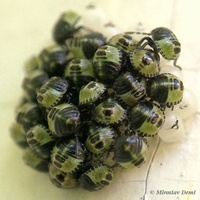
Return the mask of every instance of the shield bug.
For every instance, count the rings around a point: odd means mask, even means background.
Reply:
[[[139,101],[136,105],[129,109],[128,114],[129,121],[130,125],[130,128],[135,131],[138,135],[142,136],[149,137],[156,135],[161,128],[164,122],[165,116],[163,110],[157,105],[156,104],[149,101]]]
[[[97,78],[98,78],[100,82],[110,85],[115,79],[118,75],[121,69],[122,61],[122,54],[121,50],[115,47],[109,45],[105,45],[100,47],[99,47],[94,56],[93,59],[94,70]]]
[[[17,123],[21,124],[22,125],[25,132],[27,132],[29,129],[38,124],[44,124],[45,122],[45,121],[42,115],[42,112],[39,106],[35,103],[26,103],[24,104],[18,108],[16,118]]]
[[[77,33],[80,30],[81,26],[78,26],[78,23],[80,19],[80,17],[76,12],[70,11],[68,11],[63,13],[55,24],[53,30],[53,37],[56,42],[60,44],[64,44],[65,40],[69,38],[72,38],[76,32]]]
[[[130,32],[127,32],[123,33],[115,35],[108,41],[108,45],[114,46],[119,48],[124,54],[127,54],[132,50],[136,48],[137,48],[138,41],[134,38],[134,33]]]
[[[113,176],[113,170],[109,167],[105,165],[101,164],[100,165],[94,166],[92,167],[88,170],[82,174],[78,180],[79,185],[84,189],[91,191],[95,191],[101,189],[106,186],[110,184],[112,180]]]
[[[66,41],[66,45],[69,50],[73,55],[75,58],[84,59],[92,59],[95,53],[98,48],[106,43],[106,41],[103,35],[97,32],[91,32],[81,36],[77,36],[72,39],[70,39]]]
[[[24,90],[27,98],[31,100],[32,101],[36,101],[36,99],[37,93],[41,86],[49,80],[49,78],[46,72],[40,70],[36,70],[31,73],[27,73],[22,83],[22,87]]]
[[[116,139],[114,151],[114,157],[118,164],[123,167],[126,168],[128,168],[136,166],[138,167],[142,165],[140,164],[143,164],[145,160],[144,155],[146,152],[148,148],[148,145],[146,139],[143,138],[135,135],[129,136],[121,135]]]
[[[71,104],[65,103],[61,104],[60,104],[52,108],[49,112],[47,117],[48,121],[49,129],[58,137],[69,136],[76,132],[78,130],[80,123],[80,113],[77,107]]]
[[[181,50],[181,45],[174,33],[169,29],[164,27],[160,27],[153,29],[151,32],[152,38],[157,46],[158,51],[159,51],[164,58],[168,60],[173,60],[178,58],[180,54]]]
[[[97,125],[92,125],[94,126],[90,126],[89,130],[89,134],[86,140],[85,145],[88,150],[94,155],[96,156],[104,154],[105,152],[110,150],[114,143],[115,132],[113,128],[109,127],[104,127]]]
[[[46,172],[48,171],[48,165],[49,161],[48,160],[41,157],[32,150],[31,148],[27,147],[26,148],[24,152],[23,159],[23,160],[25,164],[26,164],[30,167],[34,169],[39,171]]]
[[[67,91],[67,90],[69,86],[67,81],[58,77],[53,77],[50,79],[43,85],[41,87],[37,93],[37,100],[40,106],[47,108],[51,108],[59,103],[62,99]]]
[[[22,125],[18,124],[19,123],[14,122],[10,128],[11,136],[14,142],[21,147],[24,148],[28,146],[26,139],[25,133],[23,129]]]
[[[149,97],[158,102],[162,105],[166,105],[166,106],[170,107],[177,104],[181,101],[183,97],[183,93],[184,89],[183,82],[176,76],[170,73],[164,73],[159,75],[147,83],[147,93]]]
[[[51,163],[50,162],[49,169],[49,175],[50,179],[54,185],[58,186],[57,187],[66,189],[67,188],[72,188],[77,187],[78,183],[77,184],[77,180],[74,176],[73,173],[66,173],[58,169]]]
[[[158,53],[150,49],[133,49],[129,54],[131,65],[132,66],[134,70],[138,71],[141,75],[147,78],[151,78],[156,76],[159,74],[160,70],[160,59]]]
[[[149,33],[143,33],[144,35],[148,35],[152,37],[145,37],[141,39],[138,43],[139,46],[143,45],[142,46],[142,48],[146,46],[147,45],[151,46],[154,50],[158,52],[167,60],[174,60],[174,65],[177,66],[176,63],[181,51],[181,45],[175,34],[169,29],[165,27],[159,27],[154,29]],[[142,43],[146,40],[147,42],[142,45]]]
[[[82,121],[90,121],[92,116],[92,113],[94,109],[96,104],[97,104],[101,101],[106,98],[108,94],[107,89],[105,85],[99,82],[91,81],[86,85],[81,88],[79,94],[79,105],[78,107],[81,113],[82,119]]]
[[[94,113],[93,117],[96,122],[100,124],[107,125],[120,125],[124,120],[126,116],[126,110],[119,105],[116,101],[112,99],[107,99],[109,100],[104,101],[95,107],[97,108],[94,109]]]
[[[91,81],[95,80],[94,70],[93,67],[92,63],[88,60],[84,59],[78,59],[78,58],[70,61],[68,65],[66,66],[64,74],[65,78],[74,86],[79,90],[81,87]]]
[[[65,66],[69,61],[72,58],[69,58],[68,53],[68,52],[63,46],[59,45],[51,45],[43,49],[39,55],[41,69],[42,68],[50,77],[55,76],[62,76],[65,68]]]
[[[54,144],[55,144],[55,139],[51,132],[49,131],[47,127],[41,124],[39,124],[29,129],[29,130],[26,134],[26,136],[27,142],[30,148],[37,154],[41,157],[45,158],[49,158],[50,156],[50,154]]]
[[[129,106],[129,107],[134,105],[136,103],[146,95],[146,91],[145,88],[139,79],[138,79],[129,72],[124,72],[126,73],[122,73],[116,78],[114,83],[112,87],[119,98],[125,105]]]
[[[51,158],[52,164],[58,169],[64,172],[73,172],[77,170],[81,165],[84,161],[85,157],[85,150],[83,146],[79,141],[78,138],[73,138],[75,139],[63,140],[58,141],[52,151]]]
[[[106,91],[106,86],[103,84],[99,82],[92,81],[88,83],[88,84],[81,88],[79,95],[79,104],[86,104],[93,103],[103,98],[104,94]]]
[[[39,56],[32,56],[28,59],[27,59],[24,65],[24,70],[26,74],[32,73],[33,72],[37,70],[40,70],[40,61],[38,57]]]

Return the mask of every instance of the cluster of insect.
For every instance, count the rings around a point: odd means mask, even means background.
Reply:
[[[16,122],[12,128],[12,134],[18,144],[25,148],[24,160],[30,167],[42,171],[47,171],[52,182],[60,188],[72,188],[78,186],[91,191],[96,191],[111,183],[113,176],[114,167],[128,168],[141,166],[145,160],[145,155],[148,149],[148,138],[157,135],[165,121],[165,108],[173,109],[182,99],[184,87],[182,81],[176,76],[171,73],[160,73],[160,57],[174,61],[174,68],[181,68],[175,64],[181,52],[181,45],[172,31],[167,28],[161,27],[153,29],[150,33],[140,33],[143,37],[139,40],[134,39],[138,32],[125,32],[106,39],[104,35],[78,25],[81,16],[71,10],[62,14],[56,23],[53,29],[54,44],[44,49],[36,56],[31,57],[25,65],[25,76],[22,86],[25,94],[16,111]]]

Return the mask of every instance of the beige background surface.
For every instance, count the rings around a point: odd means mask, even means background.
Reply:
[[[32,1],[20,0],[1,0],[0,5],[0,199],[5,200],[56,200],[63,200],[70,199],[77,200],[84,199],[88,200],[92,199],[101,200],[141,200],[145,195],[145,200],[200,200],[200,116],[196,115],[190,122],[190,125],[185,136],[180,142],[172,144],[167,144],[163,142],[159,143],[156,139],[151,146],[148,159],[145,165],[138,169],[128,170],[118,173],[114,179],[112,184],[103,190],[93,193],[85,191],[81,189],[64,190],[54,187],[49,180],[47,174],[37,172],[24,165],[22,158],[23,151],[15,145],[11,139],[9,133],[9,127],[14,118],[14,109],[21,94],[21,83],[24,76],[22,68],[24,61],[33,54],[37,54],[41,49],[51,41],[51,30],[53,24],[61,12],[70,8],[80,12],[90,1],[86,0],[36,0]],[[200,58],[199,54],[200,50],[200,27],[199,23],[200,15],[199,8],[200,4],[198,0],[167,0],[163,1],[155,0],[103,0],[99,1],[92,1],[96,5],[106,11],[110,22],[117,24],[124,31],[134,30],[141,21],[146,31],[148,31],[159,26],[166,26],[170,28],[174,31],[181,42],[182,46],[182,51],[179,63],[183,69],[183,79],[186,87],[192,90],[200,100]],[[155,192],[158,190],[172,190],[176,191],[189,190],[196,190],[196,195],[160,195],[152,194],[151,190]],[[153,151],[153,156],[149,156]]]

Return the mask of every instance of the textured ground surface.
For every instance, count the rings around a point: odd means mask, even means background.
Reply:
[[[9,135],[9,127],[14,117],[14,110],[17,101],[21,95],[21,83],[24,75],[22,69],[24,60],[34,53],[38,53],[51,39],[50,33],[53,24],[61,12],[70,8],[80,11],[90,1],[66,0],[59,0],[55,1],[51,0],[36,1],[14,0],[1,0],[0,11],[0,43],[1,47],[0,54],[0,144],[0,199],[9,200],[23,200],[27,199],[32,200],[42,200],[46,199],[51,200],[61,200],[70,199],[77,200],[84,199],[88,200],[92,199],[101,200],[139,200],[143,199],[147,200],[196,200],[200,199],[200,120],[200,115],[197,114],[194,118],[190,120],[185,136],[180,142],[172,144],[167,144],[154,139],[151,144],[147,162],[140,169],[127,170],[119,172],[114,179],[112,184],[103,190],[93,193],[88,192],[80,189],[68,190],[62,190],[53,186],[49,180],[47,175],[42,173],[37,172],[26,166],[24,164],[21,158],[23,153],[21,149],[15,146]],[[199,88],[200,82],[200,59],[199,55],[200,49],[199,39],[200,31],[199,21],[200,17],[199,9],[200,3],[196,0],[168,0],[164,1],[150,0],[152,1],[144,0],[139,1],[133,0],[116,0],[103,1],[92,1],[97,5],[104,9],[112,23],[118,24],[123,31],[134,30],[140,21],[147,32],[157,26],[166,26],[170,28],[175,32],[182,44],[182,51],[179,63],[183,69],[183,79],[186,87],[191,89],[200,101],[200,92]],[[186,191],[190,191],[195,194],[185,195]],[[173,191],[173,194],[163,194],[168,191]]]

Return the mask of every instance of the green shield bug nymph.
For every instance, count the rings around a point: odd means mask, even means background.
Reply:
[[[22,125],[25,132],[27,132],[29,129],[38,124],[43,124],[45,120],[43,119],[42,112],[39,106],[35,103],[29,103],[29,102],[24,104],[18,108],[16,118],[16,122]]]
[[[83,122],[86,121],[90,121],[92,116],[92,113],[95,107],[99,102],[101,102],[107,97],[108,93],[106,88],[105,85],[99,82],[91,81],[86,85],[82,87],[79,93],[79,107],[78,105],[79,110],[81,113],[81,119]]]
[[[51,158],[52,164],[58,169],[64,172],[73,172],[77,170],[81,165],[83,162],[85,158],[85,150],[82,144],[79,142],[78,138],[73,138],[75,139],[65,140],[66,141],[62,140],[58,141],[52,151]]]
[[[41,70],[36,70],[31,73],[27,73],[22,83],[22,88],[24,89],[26,96],[27,97],[32,101],[36,101],[36,99],[37,93],[41,86],[49,80],[47,73]]]
[[[129,110],[128,115],[130,126],[131,129],[135,131],[138,135],[142,136],[149,137],[156,135],[161,128],[164,122],[165,118],[164,113],[161,108],[160,109],[158,105],[149,101],[139,101],[136,105]]]
[[[46,48],[43,49],[39,55],[40,62],[40,66],[50,77],[53,76],[62,76],[64,71],[65,66],[69,61],[72,58],[69,58],[67,50],[63,47],[64,46],[53,44],[55,45],[51,45]]]
[[[118,75],[121,69],[122,61],[122,54],[121,50],[115,47],[107,45],[105,45],[100,47],[99,47],[94,56],[93,59],[94,70],[97,78],[99,79],[99,81],[105,84],[111,84]]]
[[[98,100],[103,98],[103,94],[106,92],[106,88],[105,85],[99,82],[92,81],[88,83],[88,84],[81,88],[80,92],[79,93],[79,103],[80,105],[85,104],[93,103],[97,101]]]
[[[37,100],[40,106],[47,108],[51,108],[59,103],[62,99],[67,91],[68,87],[69,86],[67,81],[62,79],[59,77],[53,77],[49,80],[43,85],[41,87],[37,93]]]
[[[177,66],[176,63],[181,51],[181,45],[174,33],[169,29],[164,27],[159,27],[152,30],[151,33],[140,33],[145,35],[149,35],[153,38],[147,37],[145,37],[141,39],[138,43],[138,46],[143,45],[141,46],[142,48],[145,47],[147,45],[151,46],[154,50],[155,51],[159,52],[166,60],[174,60],[174,65]],[[142,43],[146,40],[147,42],[142,45]]]
[[[66,189],[67,188],[72,188],[77,187],[78,183],[76,178],[74,177],[73,173],[66,173],[58,169],[51,163],[49,165],[49,175],[50,179],[54,185],[58,186],[57,187]]]
[[[132,76],[130,72],[124,72],[126,73],[122,73],[116,78],[114,83],[112,87],[121,101],[126,105],[128,106],[132,106],[136,103],[146,95],[145,87],[143,85],[138,79],[133,76]]]
[[[49,161],[46,159],[41,157],[32,150],[31,148],[27,147],[26,148],[24,152],[23,159],[23,160],[25,164],[34,169],[39,171],[46,172],[48,171],[48,165]]]
[[[23,129],[22,125],[21,125],[16,122],[14,122],[10,128],[11,136],[15,143],[19,146],[23,148],[27,147],[28,146],[24,130]]]
[[[93,117],[96,122],[100,124],[107,125],[120,125],[124,120],[126,116],[126,110],[121,107],[116,101],[112,99],[107,99],[109,100],[104,101],[97,106],[94,110],[94,115]]]
[[[124,33],[115,35],[108,41],[108,45],[114,46],[120,48],[118,49],[122,50],[122,52],[126,54],[130,52],[131,50],[136,48],[137,46],[138,41],[134,38],[134,33],[130,32],[126,32]]]
[[[60,44],[64,44],[65,40],[74,36],[74,34],[78,32],[81,27],[80,25],[80,28],[77,24],[80,19],[80,17],[77,13],[72,11],[68,11],[63,13],[55,24],[53,30],[53,37],[56,42]]]
[[[94,126],[90,126],[89,133],[89,134],[86,140],[85,145],[88,150],[95,156],[101,155],[107,151],[110,150],[114,143],[115,132],[113,128],[109,127],[104,127],[97,125],[92,125]]]
[[[147,78],[151,78],[156,76],[159,74],[160,70],[160,59],[158,54],[152,50],[150,49],[133,49],[129,54],[131,65],[131,66],[143,76]]]
[[[97,32],[93,32],[80,36],[75,37],[66,41],[66,46],[75,58],[84,59],[92,59],[95,53],[98,48],[106,43],[105,39],[103,35]]]
[[[64,74],[65,78],[74,86],[76,86],[77,89],[79,89],[84,85],[91,81],[95,80],[94,70],[93,67],[92,63],[88,60],[84,59],[78,59],[78,58],[70,61],[68,65],[66,66]]]
[[[80,113],[77,107],[71,104],[65,103],[61,104],[60,104],[52,108],[49,112],[47,117],[48,121],[49,129],[58,137],[69,136],[76,132],[78,130],[80,123]]]
[[[25,73],[28,74],[33,73],[35,71],[40,70],[40,61],[38,57],[39,56],[32,56],[28,59],[27,59],[25,63],[23,68],[24,68]]]
[[[114,157],[117,163],[121,166],[125,168],[128,168],[136,166],[138,167],[145,162],[144,154],[145,154],[148,148],[148,146],[147,141],[143,138],[135,135],[129,136],[121,135],[116,139],[114,153]]]
[[[95,191],[101,189],[106,186],[109,185],[112,180],[113,176],[113,170],[109,167],[105,165],[101,164],[100,165],[94,166],[92,167],[88,170],[82,174],[78,180],[79,185],[84,189],[91,191]]]
[[[157,46],[158,50],[165,59],[169,60],[173,60],[178,58],[180,54],[181,50],[181,45],[174,33],[169,29],[164,27],[160,27],[153,29],[151,32],[152,38]]]
[[[48,129],[48,128],[43,125],[39,124],[29,129],[29,130],[26,134],[26,136],[27,142],[30,148],[37,154],[41,157],[44,158],[49,158],[50,156],[50,154],[54,144],[55,144],[55,139],[51,133]]]
[[[151,80],[149,82],[147,85],[147,93],[149,97],[158,102],[162,105],[170,107],[177,104],[181,101],[183,97],[183,93],[184,89],[183,82],[176,76],[170,73],[165,73],[158,75],[158,76]]]

